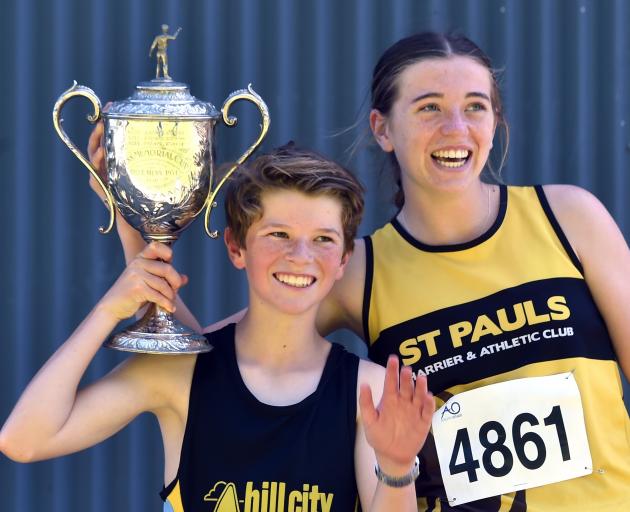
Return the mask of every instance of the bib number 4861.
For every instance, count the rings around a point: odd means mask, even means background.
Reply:
[[[476,500],[580,477],[592,473],[592,464],[579,388],[571,371],[559,374],[510,380],[464,391],[453,396],[433,415],[432,429],[443,482],[450,505],[459,505]]]
[[[506,431],[502,424],[496,421],[487,421],[481,425],[478,435],[480,444],[484,447],[481,458],[481,464],[486,472],[493,477],[501,477],[506,475],[512,470],[514,463],[514,455],[512,451],[505,443],[507,436]],[[532,431],[523,431],[523,425],[535,426],[539,424],[539,420],[532,413],[524,412],[516,416],[511,427],[511,436],[515,454],[522,465],[526,468],[532,470],[540,468],[545,462],[547,455],[547,450],[543,438],[539,435]],[[473,455],[468,428],[461,428],[457,431],[449,465],[450,474],[467,473],[469,482],[474,482],[478,480],[477,471],[480,467],[480,462]],[[570,460],[571,456],[567,440],[566,431],[560,406],[555,405],[548,416],[543,420],[545,426],[554,427],[563,461]],[[534,447],[527,456],[526,447],[529,442]],[[492,458],[495,453],[500,454],[501,463],[497,465],[497,457]]]

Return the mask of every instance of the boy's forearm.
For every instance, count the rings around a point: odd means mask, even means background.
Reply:
[[[118,321],[97,305],[69,338],[53,355],[38,372],[27,387],[0,431],[0,450],[12,459],[26,462],[36,458],[38,450],[45,446],[59,431],[67,420],[73,408],[79,384],[88,366],[106,338],[116,325]]]
[[[381,482],[378,482],[369,511],[372,512],[389,512],[393,511],[408,512],[417,512],[417,503],[415,489],[415,484],[410,484],[401,488],[390,487]]]

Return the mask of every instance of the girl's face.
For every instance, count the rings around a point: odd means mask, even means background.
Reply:
[[[420,61],[405,68],[397,79],[397,97],[389,114],[385,116],[375,109],[370,113],[370,123],[375,136],[382,149],[387,152],[394,152],[401,168],[402,185],[407,198],[423,191],[443,192],[461,190],[477,180],[488,158],[496,126],[496,120],[491,102],[492,80],[488,69],[470,57],[454,56],[446,58],[436,58]]]

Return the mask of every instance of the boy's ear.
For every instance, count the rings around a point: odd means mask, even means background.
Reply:
[[[224,231],[224,241],[227,249],[228,255],[231,261],[235,267],[239,270],[245,268],[245,260],[243,251],[239,243],[235,239],[232,230],[227,226]]]
[[[342,278],[344,273],[345,268],[353,252],[349,251],[343,255],[343,256],[341,260],[340,265],[337,271],[336,277],[336,281]]]

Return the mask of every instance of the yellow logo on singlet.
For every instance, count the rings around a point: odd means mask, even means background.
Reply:
[[[259,489],[255,488],[253,482],[249,481],[246,485],[244,499],[239,499],[235,483],[221,481],[216,483],[203,499],[207,502],[214,502],[215,506],[210,512],[328,512],[332,509],[333,494],[320,492],[318,485],[303,484],[302,490],[287,490],[285,482],[263,482]]]

